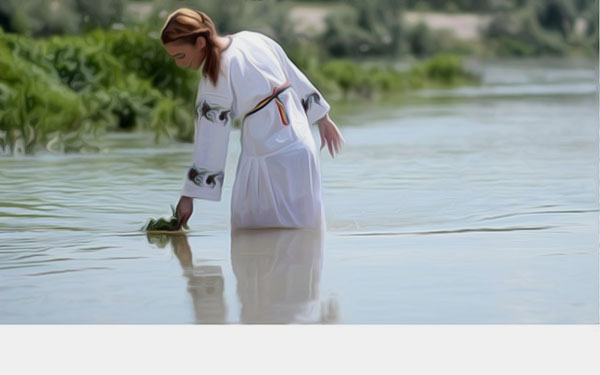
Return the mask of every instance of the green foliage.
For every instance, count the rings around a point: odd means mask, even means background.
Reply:
[[[63,0],[57,1],[35,0],[3,0],[0,6],[0,25],[4,30],[32,36],[45,36],[55,34],[73,34],[88,30],[95,27],[107,27],[121,20],[125,5],[128,0]]]
[[[455,55],[439,54],[434,57],[423,64],[423,71],[428,79],[446,84],[452,84],[455,80],[466,76],[467,74],[464,69],[462,61],[460,57]]]
[[[193,135],[193,124],[191,117],[197,77],[191,72],[177,68],[167,57],[159,42],[140,32],[132,30],[106,32],[96,30],[81,37],[56,37],[36,40],[13,34],[0,33],[0,126],[3,142],[2,147],[14,153],[33,153],[37,147],[70,152],[92,148],[88,141],[105,130],[137,130],[144,129],[154,131],[158,143],[161,135],[190,141]],[[132,55],[145,47],[139,58]]]
[[[403,3],[393,0],[375,0],[371,1],[349,0],[346,4],[350,6],[326,17],[326,30],[322,38],[322,43],[333,56],[340,57],[352,57],[370,55],[384,55],[397,56],[401,50],[403,40],[402,17]]]
[[[177,228],[178,220],[178,215],[176,210],[171,204],[172,215],[167,219],[163,218],[153,219],[152,218],[146,223],[142,229],[143,230],[149,233],[156,232],[172,232],[181,230]],[[189,229],[188,225],[184,224],[181,228]]]
[[[408,30],[407,37],[410,50],[411,54],[417,57],[422,57],[432,55],[436,49],[436,40],[433,32],[429,29],[425,23],[421,21],[416,25]]]
[[[571,0],[544,0],[546,1],[535,2],[535,14],[540,25],[545,29],[560,32],[565,37],[566,37],[574,23],[576,12],[575,6]]]
[[[324,74],[332,80],[336,82],[343,92],[346,98],[350,90],[356,87],[360,76],[362,73],[358,66],[350,61],[344,60],[333,60],[326,63],[323,68]]]
[[[501,2],[493,0],[405,0],[407,8],[411,9],[415,9],[435,11],[446,11],[450,12],[459,11],[482,12],[493,10],[495,10],[498,6],[503,5],[509,1],[503,1]]]
[[[459,55],[449,54],[440,54],[429,59],[416,63],[409,71],[400,72],[390,67],[381,66],[363,67],[349,60],[343,59],[331,60],[324,64],[321,71],[340,88],[344,99],[354,98],[365,99],[376,97],[381,94],[402,92],[411,89],[418,89],[426,86],[441,85],[448,85],[458,83],[467,83],[476,82],[477,78],[464,70],[462,60]]]
[[[113,24],[121,21],[125,6],[130,1],[122,0],[104,0],[100,1],[96,0],[76,0],[75,5],[75,9],[80,16],[82,28],[83,31],[99,27],[103,28],[107,28]]]
[[[540,55],[566,55],[572,53],[591,55],[596,54],[598,37],[597,32],[597,1],[589,0],[582,0],[574,2],[570,0],[523,0],[522,6],[510,11],[498,12],[486,32],[486,39],[495,53],[499,55],[515,55],[519,56]],[[578,18],[587,24],[585,35],[578,35],[575,25]],[[594,16],[590,16],[594,11],[595,6]]]
[[[193,111],[184,104],[182,98],[173,99],[169,97],[164,97],[158,102],[154,108],[153,115],[150,124],[150,129],[154,131],[156,135],[155,141],[158,143],[163,135],[170,139],[175,139],[189,142],[193,139],[194,133],[193,121]],[[164,126],[169,123],[172,126]]]
[[[358,12],[350,8],[329,15],[326,19],[326,30],[323,36],[324,45],[332,56],[338,57],[347,56],[358,56],[365,53],[376,42],[374,36],[367,31],[357,27],[358,19]]]
[[[47,74],[41,69],[20,58],[12,56],[6,48],[0,48],[0,69],[3,73],[0,83],[1,93],[0,127],[4,136],[2,147],[10,147],[13,153],[32,153],[36,145],[40,144],[51,150],[69,151],[73,148],[88,146],[84,134],[90,131],[90,121],[86,118],[85,99],[68,89],[55,78]]]

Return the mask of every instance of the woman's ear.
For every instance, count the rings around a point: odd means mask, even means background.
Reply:
[[[198,36],[195,41],[195,47],[201,49],[203,49],[206,45],[206,40],[204,36]]]

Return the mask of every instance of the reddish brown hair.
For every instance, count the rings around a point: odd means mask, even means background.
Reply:
[[[198,37],[204,37],[206,40],[206,56],[202,73],[204,77],[208,77],[216,87],[218,80],[221,56],[220,50],[215,42],[218,35],[213,22],[205,13],[186,8],[180,8],[169,15],[161,32],[161,40],[163,45],[176,40],[180,40],[193,45]]]

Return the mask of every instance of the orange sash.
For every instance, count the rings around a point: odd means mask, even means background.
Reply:
[[[276,102],[281,120],[284,125],[289,125],[289,118],[286,111],[285,107],[281,101],[278,96],[284,91],[290,87],[291,87],[291,83],[288,81],[283,84],[283,85],[278,87],[274,87],[272,94],[259,102],[255,107],[244,116],[244,120],[248,116],[253,114],[263,108],[269,103],[273,100]]]

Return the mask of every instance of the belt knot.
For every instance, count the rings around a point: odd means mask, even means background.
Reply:
[[[285,107],[279,98],[279,95],[287,89],[291,87],[291,83],[288,81],[283,84],[284,85],[274,87],[272,93],[267,97],[262,100],[251,110],[244,116],[244,120],[248,116],[255,113],[263,108],[273,100],[276,102],[281,120],[284,125],[289,125],[289,118]]]

